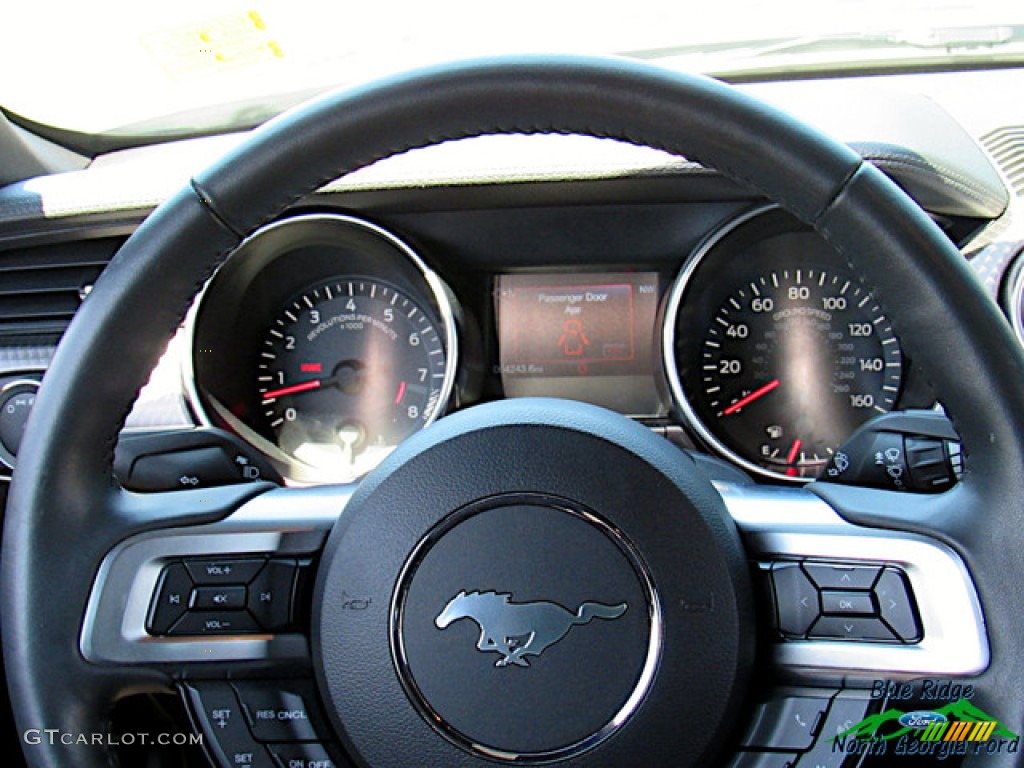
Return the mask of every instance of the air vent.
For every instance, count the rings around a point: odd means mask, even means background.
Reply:
[[[1009,181],[1016,195],[1020,196],[1024,195],[1024,126],[1007,126],[993,131],[983,136],[980,140]]]
[[[0,342],[56,343],[64,332],[81,302],[123,241],[119,239],[99,239],[16,249],[0,253]]]

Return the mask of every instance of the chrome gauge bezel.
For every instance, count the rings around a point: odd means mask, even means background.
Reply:
[[[1011,280],[1008,295],[1009,306],[1007,308],[1010,321],[1015,334],[1020,342],[1024,345],[1024,248],[1015,255],[1011,269]]]
[[[686,425],[698,434],[703,442],[720,455],[748,471],[760,476],[804,483],[810,482],[811,478],[790,478],[759,466],[739,455],[724,444],[699,418],[683,387],[676,358],[676,321],[683,299],[697,269],[708,255],[725,237],[750,221],[769,212],[779,210],[777,205],[765,205],[744,212],[717,229],[689,256],[671,287],[663,316],[662,335],[662,354],[665,374],[674,404],[680,411]]]
[[[247,258],[255,245],[271,234],[279,235],[282,230],[341,225],[355,228],[382,240],[412,267],[422,282],[423,292],[419,294],[437,314],[442,330],[442,343],[446,359],[437,407],[423,422],[421,428],[426,428],[444,414],[451,399],[457,373],[459,350],[456,311],[452,294],[441,278],[412,247],[392,232],[372,222],[346,214],[324,212],[299,214],[275,221],[260,228],[244,239],[224,261],[202,287],[187,315],[185,323],[187,354],[182,356],[181,373],[188,403],[200,424],[209,427],[221,427],[229,414],[210,414],[199,391],[195,362],[198,323],[201,311],[215,282],[227,267]],[[279,471],[288,485],[308,485],[352,481],[354,477],[344,477],[323,468],[306,464],[278,449],[276,445],[240,421],[230,425],[239,436],[267,457]],[[354,277],[341,259],[333,273],[318,275],[323,280]],[[288,254],[286,248],[275,259]]]
[[[803,485],[815,481],[815,477],[790,476],[759,465],[740,455],[728,446],[704,422],[686,393],[680,376],[676,353],[677,334],[676,330],[677,318],[695,275],[708,256],[713,253],[723,240],[751,222],[769,214],[785,212],[778,204],[764,204],[745,211],[721,225],[704,240],[700,244],[685,261],[667,296],[662,323],[662,357],[665,376],[673,402],[683,421],[707,446],[724,458],[754,475],[789,484]]]

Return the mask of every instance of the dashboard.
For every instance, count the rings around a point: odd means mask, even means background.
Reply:
[[[208,282],[128,420],[126,435],[198,425],[228,432],[267,470],[260,475],[295,485],[357,481],[403,441],[445,414],[482,402],[515,397],[554,397],[585,401],[631,416],[685,447],[707,452],[763,482],[798,485],[820,477],[844,440],[869,419],[891,411],[937,408],[934,394],[900,345],[899,331],[842,254],[785,213],[694,163],[651,150],[581,137],[500,136],[453,142],[385,161],[329,185],[247,239]],[[970,258],[1020,330],[1021,283],[1009,196],[998,167],[954,118],[909,99],[900,119],[866,126],[844,113],[856,147],[911,192]],[[80,300],[107,260],[189,161],[198,165],[237,142],[237,137],[220,137],[102,157],[72,179],[48,178],[0,193],[7,258],[52,263],[54,250],[77,250],[95,272],[75,286]],[[0,423],[0,461],[11,464],[37,382],[62,326],[37,338],[13,329],[0,364],[14,417]],[[890,142],[884,132],[896,124],[904,134],[923,117],[944,136],[945,146]],[[775,85],[795,106],[804,103],[814,84]],[[72,257],[59,271],[82,268]]]

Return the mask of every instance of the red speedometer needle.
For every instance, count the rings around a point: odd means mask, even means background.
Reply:
[[[321,384],[321,380],[316,379],[309,381],[284,387],[266,392],[262,395],[262,399],[265,401],[288,395],[314,390],[320,388]]]
[[[774,379],[724,409],[723,415],[731,415],[777,388],[781,383],[779,379]]]

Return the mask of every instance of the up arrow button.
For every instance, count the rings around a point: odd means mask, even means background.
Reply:
[[[820,589],[870,590],[879,574],[880,568],[876,566],[854,565],[813,562],[804,562],[803,567],[809,576]]]

